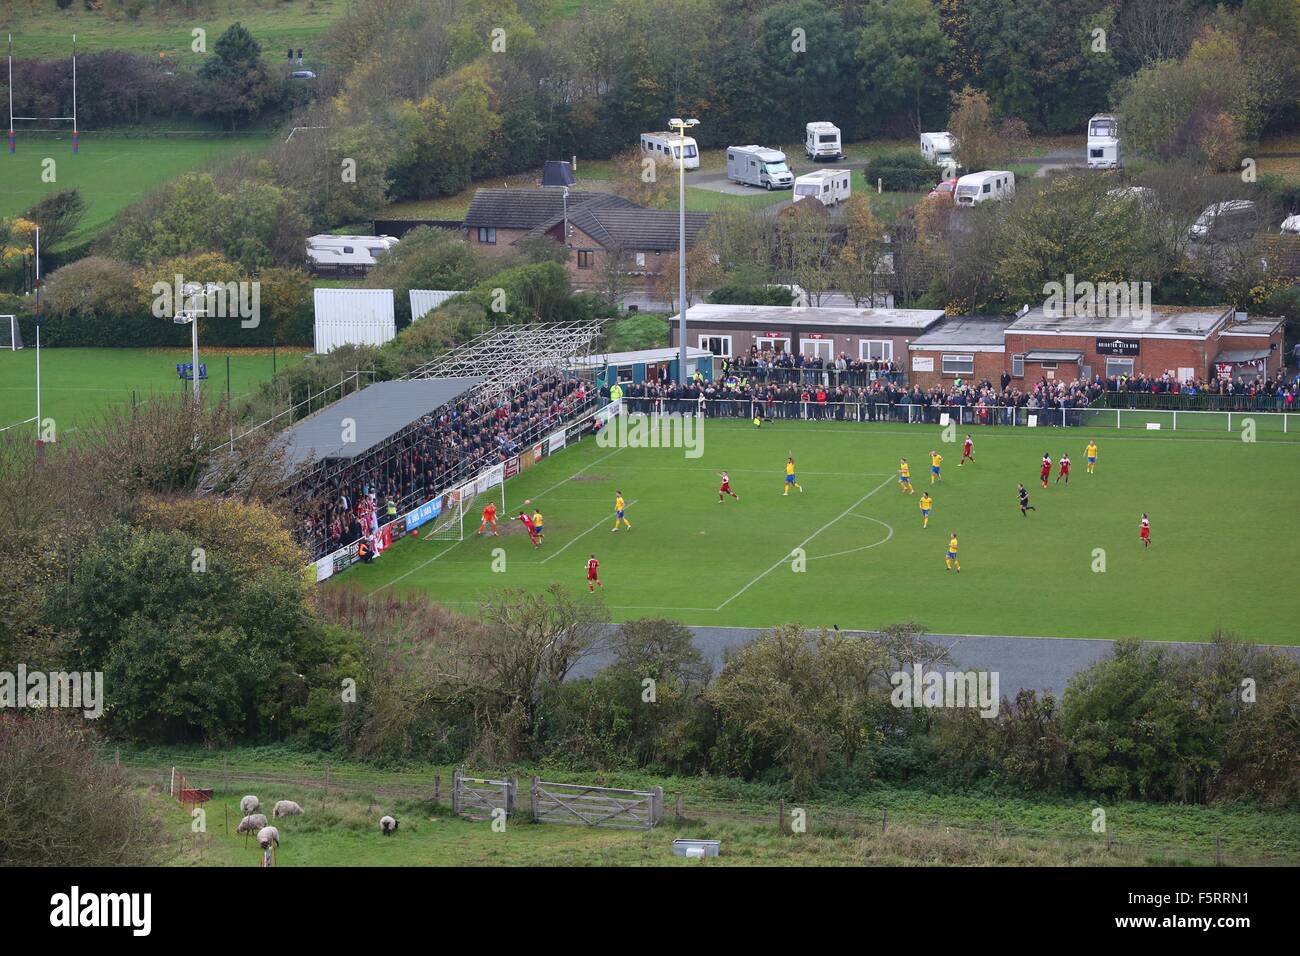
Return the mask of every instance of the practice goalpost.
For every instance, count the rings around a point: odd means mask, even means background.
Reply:
[[[446,493],[444,505],[441,513],[425,536],[432,539],[464,541],[467,514],[471,533],[478,529],[473,523],[480,510],[490,501],[496,501],[499,495],[498,514],[499,523],[508,520],[505,510],[504,479],[504,464],[498,464],[480,474],[474,479]]]
[[[17,136],[15,126],[16,121],[38,124],[70,124],[72,153],[79,153],[79,129],[77,119],[76,35],[72,34],[72,91],[71,116],[57,116],[35,117],[14,115],[13,42],[12,34],[8,34],[8,152],[12,154],[16,152]],[[23,128],[28,131],[39,132],[64,132],[68,129],[67,125],[57,125],[53,126],[38,125]]]
[[[16,315],[0,315],[0,350],[18,350],[24,347],[20,328]]]

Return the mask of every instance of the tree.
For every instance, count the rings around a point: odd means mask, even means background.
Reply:
[[[856,306],[864,302],[875,306],[875,297],[881,282],[881,259],[884,253],[884,228],[875,217],[869,199],[860,195],[852,195],[843,204],[846,228],[845,241],[837,257],[834,278],[835,286],[840,292],[850,297]]]
[[[49,194],[24,213],[22,218],[39,226],[41,230],[42,248],[51,249],[74,234],[86,210],[87,205],[79,190],[75,188]]]
[[[808,298],[804,305],[819,305],[823,296],[829,292],[834,278],[836,262],[836,244],[826,209],[821,203],[804,201],[782,211],[778,226],[780,259],[791,282],[802,287]]]
[[[954,160],[962,167],[972,172],[986,169],[998,161],[999,148],[993,126],[988,96],[982,91],[967,87],[959,94],[954,94],[952,114],[949,119],[948,128],[952,135]]]
[[[678,173],[672,163],[658,156],[645,155],[637,148],[631,148],[617,155],[614,159],[613,187],[616,194],[645,208],[667,208],[675,197]]]
[[[611,308],[621,309],[624,297],[632,286],[632,278],[630,274],[633,259],[620,243],[607,248],[599,272],[599,295]]]
[[[885,0],[863,8],[863,24],[857,32],[856,62],[858,67],[859,109],[868,127],[880,128],[883,118],[896,114],[908,114],[915,135],[928,128],[924,116],[937,123],[943,109],[946,86],[939,71],[950,53],[951,43],[942,30],[938,12],[928,0]]]
[[[214,44],[212,55],[206,58],[199,71],[199,76],[205,86],[206,112],[214,117],[230,122],[232,127],[238,122],[251,120],[261,114],[284,94],[283,85],[273,80],[260,58],[261,47],[248,30],[237,22],[226,29]]]
[[[485,277],[486,265],[460,236],[448,230],[429,227],[420,227],[407,233],[398,244],[380,257],[365,282],[368,288],[393,289],[395,298],[395,318],[399,331],[412,322],[408,292],[413,289],[446,290],[466,290]]]
[[[138,298],[135,283],[135,270],[129,265],[106,257],[89,256],[63,266],[50,273],[45,283],[43,305],[50,315],[57,318],[89,318],[97,316],[122,315],[137,309]]]

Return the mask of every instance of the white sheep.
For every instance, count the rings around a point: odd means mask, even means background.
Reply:
[[[386,836],[391,836],[396,832],[399,826],[399,821],[389,815],[382,816],[379,822],[382,834]]]
[[[240,822],[237,828],[237,834],[250,833],[257,833],[268,825],[267,817],[263,814],[258,813],[245,816]]]
[[[302,807],[296,802],[288,800],[281,800],[276,803],[273,809],[273,818],[301,815],[303,811]]]
[[[279,836],[278,829],[273,826],[267,826],[258,831],[257,840],[260,847],[265,850],[271,848],[272,845],[278,847],[279,841]]]
[[[251,795],[245,795],[240,802],[240,809],[242,814],[247,815],[255,813],[260,809],[260,802],[257,796]]]

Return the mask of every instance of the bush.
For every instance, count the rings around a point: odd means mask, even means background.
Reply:
[[[931,188],[938,179],[939,171],[917,151],[901,150],[884,154],[871,160],[866,166],[864,174],[869,186],[874,186],[879,178],[884,190],[912,192]]]
[[[749,286],[738,284],[730,284],[715,289],[707,296],[705,301],[712,304],[755,305],[765,305],[790,306],[794,303],[795,295],[790,289],[780,286],[761,285],[757,286]]]

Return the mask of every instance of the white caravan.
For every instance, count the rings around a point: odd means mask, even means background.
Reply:
[[[688,136],[683,139],[676,132],[663,131],[641,134],[640,139],[641,150],[645,154],[667,161],[675,168],[681,167],[687,170],[699,169],[699,154],[696,142],[693,138]]]
[[[850,171],[846,169],[820,170],[801,175],[794,180],[793,201],[797,202],[806,198],[815,198],[827,206],[832,206],[850,197]]]
[[[727,175],[730,180],[740,184],[764,187],[769,190],[791,188],[795,178],[786,163],[786,156],[782,151],[754,145],[727,147]]]
[[[341,248],[319,248],[307,247],[306,252],[306,266],[312,276],[365,276],[376,263],[375,255],[364,246],[348,246]]]
[[[950,133],[946,132],[932,132],[922,133],[920,138],[921,150],[923,157],[932,164],[939,167],[946,167],[954,165],[952,154],[952,137]]]
[[[1015,178],[1012,172],[995,170],[969,174],[958,178],[954,192],[954,200],[958,206],[970,206],[987,201],[995,201],[1013,197],[1015,192]]]
[[[1121,167],[1120,148],[1117,121],[1113,115],[1105,114],[1097,114],[1089,120],[1087,134],[1087,167],[1093,169],[1115,169]]]
[[[309,237],[306,241],[307,248],[326,249],[343,249],[347,247],[365,247],[374,255],[393,247],[398,243],[398,239],[391,236],[372,236],[319,234]]]
[[[1281,233],[1287,235],[1300,235],[1300,214],[1289,216],[1282,221],[1280,228]]]
[[[806,126],[805,151],[807,158],[814,161],[822,159],[838,160],[843,157],[841,138],[841,131],[832,123],[825,121],[808,122]]]
[[[1243,238],[1253,235],[1258,227],[1258,209],[1252,200],[1231,200],[1213,204],[1205,208],[1189,230],[1189,239],[1194,242],[1215,242]]]

